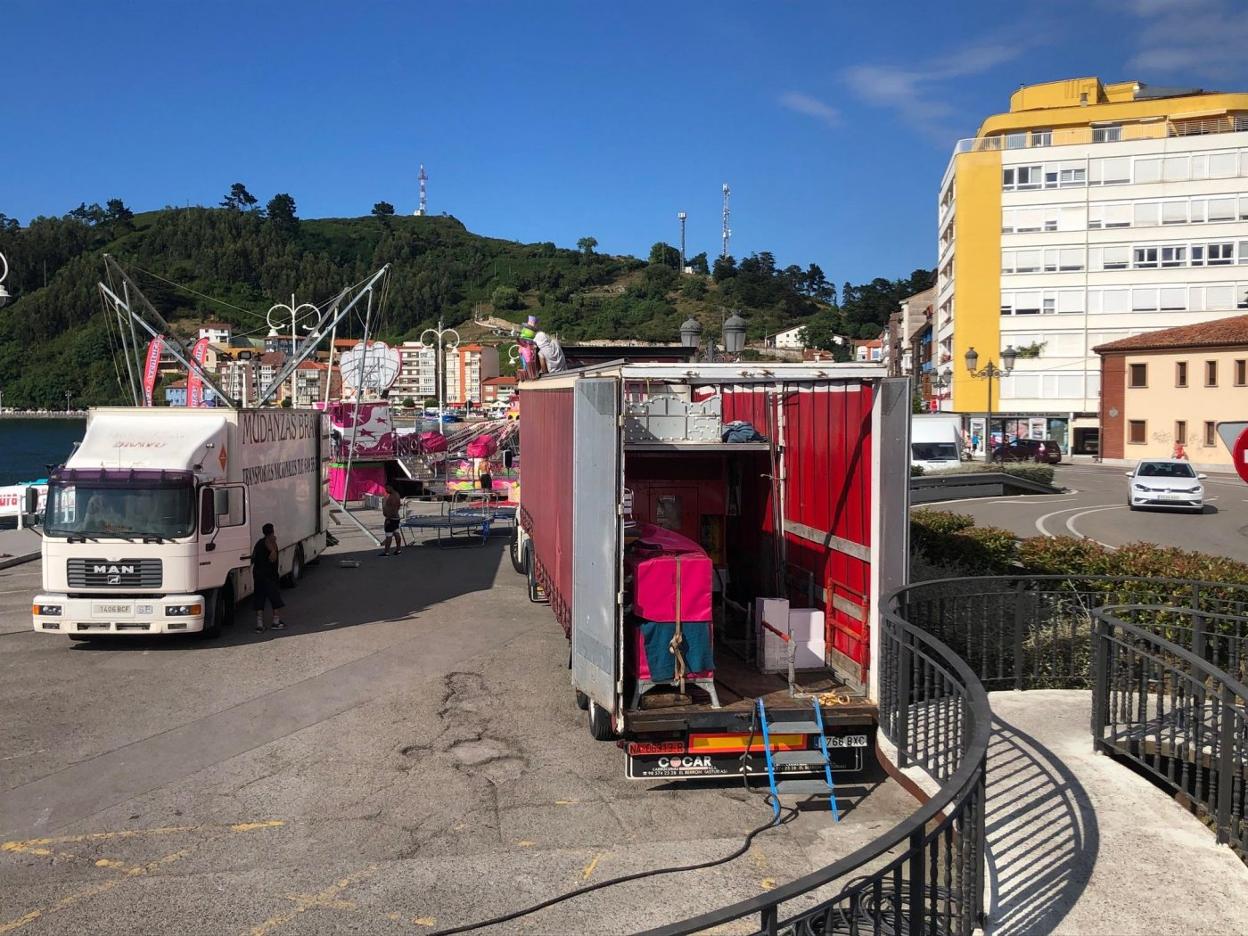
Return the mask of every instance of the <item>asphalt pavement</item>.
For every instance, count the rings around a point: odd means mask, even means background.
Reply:
[[[287,597],[289,630],[255,634],[244,608],[235,627],[217,640],[139,638],[79,643],[29,630],[29,602],[41,579],[37,561],[0,572],[0,934],[248,933],[252,934],[417,933],[492,917],[620,874],[725,856],[771,814],[761,795],[733,782],[669,784],[624,780],[623,752],[591,738],[568,684],[566,640],[547,607],[530,604],[499,539],[482,548],[446,550],[418,546],[385,560],[356,530],[338,527],[342,542]],[[790,825],[762,834],[746,857],[714,869],[650,879],[580,898],[488,931],[492,933],[626,933],[756,895],[852,852],[914,811],[915,800],[890,783],[844,786],[841,824],[815,803]]]
[[[1022,536],[1079,536],[1116,548],[1132,542],[1149,542],[1209,553],[1248,562],[1248,485],[1235,474],[1209,474],[1205,481],[1206,505],[1202,514],[1153,508],[1128,510],[1126,468],[1087,464],[1057,465],[1054,483],[1068,489],[1067,493],[1052,495],[1026,495],[941,502],[923,506],[973,515],[977,524],[1001,527]]]

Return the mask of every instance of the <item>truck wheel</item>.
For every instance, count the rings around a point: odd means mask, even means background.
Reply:
[[[614,738],[614,732],[612,728],[610,713],[598,706],[591,698],[588,702],[588,721],[590,734],[595,740],[606,741]]]
[[[590,700],[584,693],[579,690],[575,690],[575,694],[577,707],[581,710],[587,710],[590,704]]]
[[[233,585],[229,582],[218,591],[215,613],[216,612],[218,628],[232,628],[235,622],[236,602]]]
[[[201,639],[207,640],[219,637],[222,611],[221,607],[222,589],[214,589],[205,592],[205,606],[204,621],[202,629],[197,636]]]
[[[529,600],[534,603],[543,604],[548,603],[548,599],[540,597],[540,584],[537,577],[536,566],[532,558],[532,550],[526,545],[523,555],[523,563],[527,573],[528,592]]]
[[[302,545],[296,547],[290,572],[281,578],[281,584],[288,588],[295,588],[302,577],[304,565],[304,559]]]
[[[513,527],[509,547],[510,556],[514,571],[519,574],[524,574],[528,571],[525,566],[525,557],[522,553],[519,537],[519,531],[518,527]]]

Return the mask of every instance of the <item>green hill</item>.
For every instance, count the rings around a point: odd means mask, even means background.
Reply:
[[[676,342],[680,323],[691,314],[717,335],[723,308],[739,308],[748,320],[751,339],[803,321],[828,331],[843,327],[869,332],[879,324],[855,322],[834,307],[835,294],[816,267],[778,270],[766,252],[735,263],[717,262],[715,275],[678,276],[674,249],[656,244],[650,261],[596,254],[588,238],[579,250],[560,249],[552,243],[523,244],[472,234],[454,217],[380,217],[304,220],[251,211],[228,208],[173,208],[133,216],[116,200],[105,209],[81,207],[63,218],[37,218],[24,228],[0,214],[0,249],[12,266],[6,285],[15,298],[0,312],[0,385],[9,406],[63,407],[67,391],[77,406],[123,400],[110,333],[95,284],[104,276],[103,253],[113,254],[175,329],[189,333],[208,319],[230,322],[240,333],[266,334],[265,310],[294,293],[299,300],[320,303],[388,262],[394,266],[378,336],[393,341],[413,337],[442,316],[449,325],[492,314],[520,322],[530,311],[540,314],[543,327],[571,341],[602,337]]]

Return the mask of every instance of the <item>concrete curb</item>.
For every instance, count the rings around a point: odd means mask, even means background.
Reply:
[[[0,560],[0,570],[26,563],[39,559],[42,552],[33,552]]]

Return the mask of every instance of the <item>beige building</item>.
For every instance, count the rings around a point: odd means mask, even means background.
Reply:
[[[1248,314],[1209,322],[1145,333],[1094,347],[1101,359],[1102,407],[1102,457],[1112,459],[1171,458],[1180,446],[1188,459],[1195,464],[1231,467],[1233,458],[1215,431],[1218,422],[1248,419]]]

